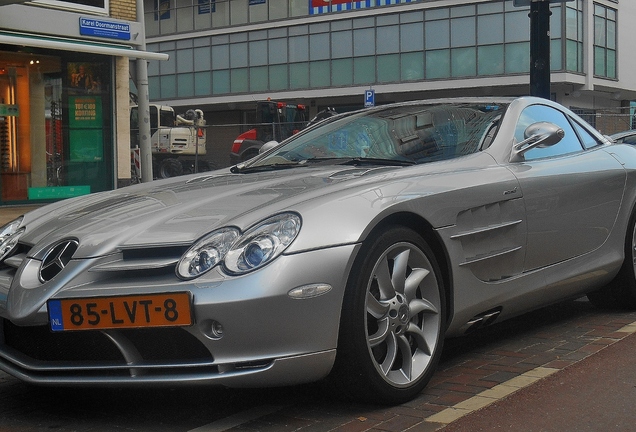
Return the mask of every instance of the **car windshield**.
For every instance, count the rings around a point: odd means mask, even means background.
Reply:
[[[345,163],[353,161],[359,162],[403,165],[418,164],[453,158],[473,153],[487,147],[495,132],[500,118],[506,106],[501,104],[458,104],[436,105],[401,105],[360,111],[327,120],[290,139],[264,157],[249,163],[249,167],[275,166],[279,167],[304,165],[314,162]]]

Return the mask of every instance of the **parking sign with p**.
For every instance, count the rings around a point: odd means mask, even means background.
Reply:
[[[370,89],[365,91],[365,99],[364,106],[367,107],[371,107],[375,106],[375,91]]]

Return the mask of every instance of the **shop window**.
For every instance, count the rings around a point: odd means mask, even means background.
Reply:
[[[398,82],[400,78],[400,58],[399,54],[392,54],[388,55],[378,56],[377,61],[377,80],[382,83],[389,82]]]
[[[446,78],[450,76],[450,50],[436,50],[434,51],[427,51],[425,55],[426,73],[426,79]]]
[[[284,90],[289,88],[288,77],[287,64],[283,64],[281,65],[274,65],[269,67],[270,90]]]
[[[292,89],[303,88],[309,88],[309,63],[296,63],[290,65],[290,86]]]
[[[256,67],[250,68],[250,91],[254,92],[258,92],[267,91],[269,83],[268,70],[267,66],[260,66]]]
[[[354,58],[354,84],[370,84],[376,81],[375,72],[376,68],[375,63],[375,57],[362,57],[360,58]]]
[[[401,77],[402,81],[411,81],[420,80],[424,79],[424,58],[422,52],[414,52],[410,53],[405,53],[401,54]]]
[[[326,61],[320,61],[316,62],[310,62],[310,87],[314,88],[327,87],[330,85],[330,62]]]
[[[352,81],[353,75],[353,60],[350,58],[346,58],[342,59],[332,60],[332,85],[337,86],[343,86],[350,85],[354,82]]]
[[[33,200],[46,200],[62,198],[111,189],[113,181],[113,144],[112,140],[110,59],[99,56],[80,56],[76,53],[60,53],[59,57],[50,53],[31,49],[29,53],[13,52],[0,52],[0,203]]]
[[[504,74],[504,49],[503,45],[493,45],[489,46],[478,47],[478,75],[482,76]]]
[[[231,85],[230,88],[232,93],[243,93],[248,91],[248,71],[247,67],[242,69],[237,69],[231,70],[231,82],[230,80]]]
[[[212,77],[212,88],[213,94],[226,94],[230,92],[230,75],[229,70],[222,70],[220,71],[214,71]]]

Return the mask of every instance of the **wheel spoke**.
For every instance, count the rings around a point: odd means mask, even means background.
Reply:
[[[406,275],[410,253],[410,249],[407,249],[397,255],[394,259],[393,273],[391,279],[395,291],[399,292],[404,293],[405,284],[406,280]]]
[[[401,354],[402,358],[402,365],[401,370],[405,378],[409,381],[412,379],[413,363],[413,356],[411,351],[411,347],[406,337],[400,336],[398,339],[399,350]]]
[[[390,332],[390,336],[386,339],[387,350],[386,355],[380,367],[384,374],[387,375],[391,370],[395,362],[397,356],[398,350],[398,343],[395,334],[391,333]]]
[[[389,266],[388,261],[385,256],[378,264],[376,271],[375,276],[381,296],[381,299],[392,299],[395,295],[395,291],[391,276],[389,272]]]
[[[377,322],[378,326],[378,330],[372,335],[368,335],[368,342],[371,347],[374,347],[383,342],[387,337],[390,333],[389,328],[389,324],[390,324],[388,319],[382,319]]]
[[[438,314],[439,312],[437,308],[429,301],[425,299],[413,299],[409,304],[409,309],[411,316],[413,316],[421,312],[433,314]]]
[[[417,348],[426,354],[430,356],[432,351],[427,341],[424,333],[422,329],[413,323],[409,323],[408,327],[406,331],[414,338]]]
[[[369,292],[367,294],[367,312],[377,319],[384,317],[387,313],[389,309],[388,305],[382,303],[378,300]]]
[[[405,286],[404,293],[406,297],[409,301],[416,298],[417,290],[420,284],[424,279],[431,271],[421,268],[416,268],[418,269],[414,269],[405,282]]]

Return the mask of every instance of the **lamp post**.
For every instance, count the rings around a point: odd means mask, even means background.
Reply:
[[[573,0],[513,0],[513,6],[520,7],[530,6],[530,95],[550,99],[550,18],[551,14],[550,7],[550,3],[564,3]]]
[[[138,106],[139,122],[139,139],[141,166],[141,182],[149,182],[153,180],[150,117],[148,87],[148,79],[147,62],[143,59],[137,59],[136,63],[137,75]],[[144,15],[143,0],[136,0],[137,12],[137,21],[142,24],[144,42],[141,49],[145,50],[145,34]]]
[[[530,7],[530,95],[550,99],[550,17],[551,13],[548,1],[532,1]]]

